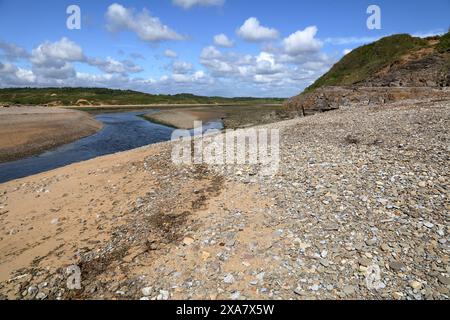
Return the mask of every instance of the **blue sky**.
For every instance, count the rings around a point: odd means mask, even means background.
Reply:
[[[450,26],[450,0],[409,1],[363,1],[223,0],[192,0],[74,1],[48,0],[44,1],[0,0],[0,86],[95,86],[132,89],[153,93],[174,93],[187,92],[204,95],[241,96],[276,96],[287,97],[298,93],[325,72],[348,51],[363,44],[394,33],[408,33],[418,36],[424,36],[442,33]],[[66,26],[67,15],[66,8],[70,5],[78,5],[81,10],[81,30],[69,30]],[[366,22],[369,16],[366,11],[370,4],[381,8],[381,30],[368,30]]]

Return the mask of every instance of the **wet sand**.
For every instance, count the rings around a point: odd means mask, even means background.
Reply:
[[[211,109],[207,110],[198,109],[184,110],[185,109],[167,110],[161,111],[157,113],[148,114],[143,117],[151,121],[169,126],[180,129],[193,129],[195,121],[201,121],[204,123],[212,121],[219,120],[225,116],[225,112],[215,111]]]
[[[225,128],[229,129],[233,129],[245,127],[253,125],[269,123],[287,119],[282,111],[282,107],[278,105],[250,105],[246,106],[226,105],[228,106],[200,107],[195,107],[189,108],[185,107],[168,110],[164,109],[157,113],[145,115],[148,120],[176,128],[181,129],[193,129],[195,121],[199,121],[206,122],[222,120]]]
[[[94,119],[91,115],[81,111],[58,108],[38,107],[11,107],[9,108],[0,108],[0,163],[15,160],[36,154],[96,133],[102,128],[102,124]]]

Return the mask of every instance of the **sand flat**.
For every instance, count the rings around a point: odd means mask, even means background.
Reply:
[[[12,107],[8,108],[0,108],[0,162],[16,160],[31,155],[37,154],[60,145],[68,143],[95,133],[102,128],[102,124],[87,113],[75,110],[68,110],[60,108],[36,107]]]

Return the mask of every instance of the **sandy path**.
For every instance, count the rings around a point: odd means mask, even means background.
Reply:
[[[21,158],[42,152],[60,145],[68,143],[95,133],[102,128],[102,124],[94,119],[88,114],[80,111],[55,108],[33,107],[12,107],[8,108],[0,108],[0,162],[12,161]]]

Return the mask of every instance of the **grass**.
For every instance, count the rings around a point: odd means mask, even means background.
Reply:
[[[448,32],[440,38],[440,41],[436,48],[438,51],[438,52],[442,53],[450,51],[450,31]]]
[[[100,88],[6,88],[0,90],[0,104],[7,105],[60,105],[64,106],[81,105],[92,105],[96,106],[105,105],[136,105],[159,104],[233,104],[272,103],[281,103],[285,99],[277,98],[263,98],[261,99],[249,97],[230,98],[197,96],[190,94],[164,95],[154,95],[128,90],[119,90]]]

